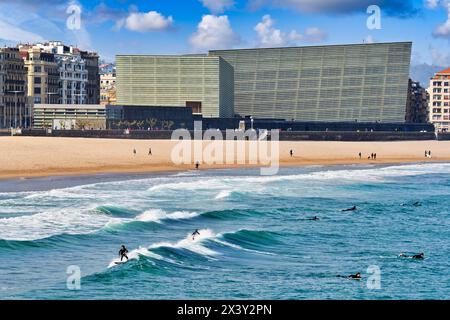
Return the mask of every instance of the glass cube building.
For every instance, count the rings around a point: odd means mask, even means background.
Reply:
[[[209,56],[221,57],[234,68],[234,111],[241,116],[252,116],[256,118],[268,118],[304,121],[331,121],[404,122],[407,95],[412,42],[407,42],[388,43],[274,48],[243,49],[210,51]]]

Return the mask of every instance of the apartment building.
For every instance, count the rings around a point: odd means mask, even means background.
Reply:
[[[428,89],[429,99],[429,121],[434,124],[437,131],[444,132],[448,132],[450,129],[450,68],[447,68],[436,73],[430,80],[430,85]]]

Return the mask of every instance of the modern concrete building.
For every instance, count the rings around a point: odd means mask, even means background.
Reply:
[[[151,106],[174,107],[191,107],[194,114],[200,114],[204,117],[218,117],[225,118],[234,116],[234,82],[233,68],[222,58],[215,56],[211,57],[204,55],[165,56],[129,55],[118,55],[116,59],[117,75],[117,104],[125,106]]]
[[[0,91],[0,106],[2,107],[1,114],[0,128],[21,127],[27,127],[30,125],[31,113],[31,106],[27,94],[27,72],[25,68],[24,62],[20,55],[19,49],[5,47],[0,49],[0,63],[2,66],[0,71],[3,81],[0,81],[1,86]]]
[[[412,43],[408,42],[389,43],[273,48],[243,49],[210,51],[209,56],[221,57],[234,68],[234,109],[236,114],[258,118],[292,119],[300,121],[329,121],[404,122],[408,87],[409,71]]]
[[[58,129],[106,129],[106,115],[105,106],[88,104],[81,105],[65,104],[34,104],[34,120],[33,127],[39,129],[47,128]]]
[[[450,68],[448,68],[443,70],[436,73],[430,80],[430,85],[428,89],[429,97],[429,121],[434,124],[437,131],[447,132],[450,131]]]
[[[426,123],[429,121],[428,108],[428,102],[429,96],[425,88],[422,87],[419,82],[416,82],[409,79],[408,92],[405,120],[406,123]]]

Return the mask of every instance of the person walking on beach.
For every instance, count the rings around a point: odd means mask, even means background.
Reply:
[[[431,151],[428,151],[428,155],[430,159],[431,157]]]
[[[359,153],[359,159],[363,158],[362,157],[362,153],[360,151]]]
[[[375,161],[377,156],[376,153],[374,153],[374,159]]]
[[[135,148],[133,149],[133,153],[135,156],[137,152]]]
[[[428,151],[425,150],[425,157],[428,157]]]
[[[291,148],[290,152],[290,156],[293,157],[293,150]]]
[[[149,150],[148,155],[152,155],[152,149],[150,147]]]
[[[195,164],[195,169],[197,169],[198,171],[199,167],[199,163],[197,160]]]

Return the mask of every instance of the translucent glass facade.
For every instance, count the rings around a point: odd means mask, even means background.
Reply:
[[[232,66],[219,57],[210,57],[205,55],[179,56],[120,55],[116,57],[117,71],[117,105],[184,107],[189,102],[201,102],[201,112],[204,117],[233,117],[234,113],[233,107],[234,103],[234,76]]]
[[[282,48],[224,50],[210,51],[209,56],[220,56],[234,67],[234,112],[242,116],[251,115],[258,118],[294,119],[301,121],[356,121],[404,122],[408,85],[409,71],[412,43],[408,42],[389,43],[299,47]]]

